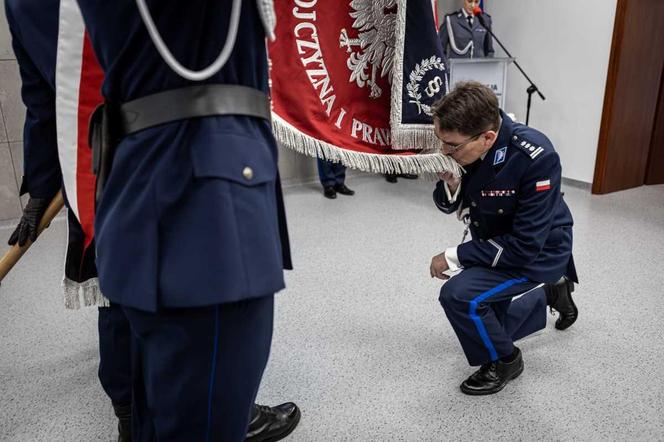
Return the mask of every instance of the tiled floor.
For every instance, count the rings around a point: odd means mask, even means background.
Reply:
[[[358,195],[326,201],[316,185],[292,187],[285,192],[296,270],[287,274],[288,288],[278,296],[272,355],[258,399],[265,404],[293,400],[302,407],[302,423],[289,440],[298,441],[586,440],[647,441],[664,440],[664,348],[661,314],[664,309],[664,186],[644,187],[605,196],[591,196],[587,190],[566,186],[566,197],[575,218],[575,257],[581,281],[576,293],[581,318],[568,332],[557,332],[550,323],[546,330],[521,342],[527,370],[497,396],[473,398],[462,395],[457,386],[471,371],[437,301],[440,284],[428,275],[429,257],[460,240],[462,229],[454,217],[437,212],[430,199],[432,184],[419,180],[390,184],[378,177],[359,177],[348,180]],[[63,311],[59,284],[66,237],[64,220],[59,220],[42,238],[0,287],[0,441],[110,441],[115,434],[112,410],[96,379],[96,311]],[[0,229],[2,239],[10,234],[10,226]]]

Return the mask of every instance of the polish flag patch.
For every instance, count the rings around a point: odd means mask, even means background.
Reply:
[[[543,191],[550,190],[551,187],[550,180],[542,180],[544,181],[540,181],[536,182],[536,191],[539,192]]]

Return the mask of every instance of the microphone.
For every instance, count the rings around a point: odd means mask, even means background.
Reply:
[[[480,23],[483,27],[487,28],[483,15],[483,11],[482,10],[479,6],[475,6],[473,9],[473,15],[478,18],[478,19]]]

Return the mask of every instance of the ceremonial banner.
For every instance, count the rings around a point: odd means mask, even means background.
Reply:
[[[271,64],[271,87],[275,135],[282,144],[301,153],[340,162],[351,168],[380,173],[416,173],[448,170],[459,173],[458,164],[440,153],[432,129],[431,117],[425,114],[423,106],[429,106],[445,92],[446,71],[437,60],[442,53],[437,37],[430,0],[347,0],[339,2],[316,0],[293,0],[276,3],[276,41],[268,45]],[[414,98],[409,96],[404,84],[410,84],[410,74],[417,64],[424,71],[414,82],[420,94],[436,91],[432,96]],[[419,61],[433,58],[435,63],[422,65]],[[404,55],[404,51],[417,51],[414,56]],[[394,149],[394,137],[399,139],[398,150]]]
[[[91,114],[102,101],[101,90],[103,73],[96,59],[81,16],[76,0],[61,0],[59,30],[56,65],[56,116],[58,152],[62,173],[69,219],[68,245],[65,264],[64,290],[65,306],[72,309],[80,308],[82,298],[84,305],[109,305],[99,291],[95,261],[94,241],[95,178],[92,172],[92,156],[88,141],[88,122]]]
[[[407,6],[399,8],[396,33],[395,72],[392,89],[391,124],[394,149],[407,149],[414,145],[426,149],[436,149],[440,144],[432,129],[432,114],[431,107],[436,100],[449,91],[449,78],[444,60],[442,47],[436,31],[433,9],[427,1],[412,1],[404,2]]]

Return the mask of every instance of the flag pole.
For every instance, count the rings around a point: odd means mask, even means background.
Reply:
[[[22,246],[15,245],[10,248],[0,260],[0,283],[8,273],[27,251],[33,242],[28,239],[26,243]],[[64,201],[62,191],[58,191],[58,192],[49,205],[41,219],[38,229],[38,235],[42,233],[42,231],[49,227],[50,223],[61,210],[64,205]]]

